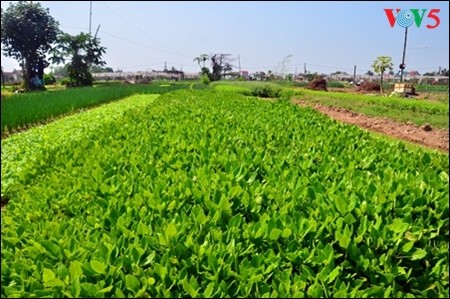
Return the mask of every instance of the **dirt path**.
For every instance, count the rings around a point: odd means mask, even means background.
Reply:
[[[311,107],[337,120],[345,123],[357,125],[363,128],[388,135],[397,138],[405,140],[431,148],[440,150],[440,151],[449,154],[449,129],[436,129],[426,125],[420,127],[414,124],[410,123],[405,124],[396,122],[386,118],[381,118],[371,117],[351,111],[342,108],[330,107],[316,103],[312,103],[301,100],[294,100],[293,103],[298,105]]]

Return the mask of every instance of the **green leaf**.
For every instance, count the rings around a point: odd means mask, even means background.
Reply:
[[[307,291],[307,293],[310,297],[315,298],[319,298],[323,297],[322,287],[317,283],[313,283],[315,284],[310,285]]]
[[[59,279],[55,278],[53,279],[51,279],[45,282],[44,283],[44,287],[63,287],[65,286],[64,282]]]
[[[293,195],[294,199],[295,199],[299,198],[303,190],[303,187],[299,187],[295,189]]]
[[[405,239],[407,239],[409,241],[414,242],[418,240],[419,240],[419,236],[416,236],[418,235],[411,232],[410,233],[409,231],[405,233]]]
[[[204,293],[204,297],[207,298],[211,298],[212,293],[214,289],[215,284],[214,282],[210,282],[206,288]]]
[[[161,279],[165,279],[165,278],[168,273],[168,272],[167,268],[162,265],[158,263],[157,263],[154,265],[155,273],[158,274]]]
[[[424,258],[427,254],[428,253],[424,250],[419,248],[412,254],[412,260],[419,260]]]
[[[414,245],[414,242],[409,242],[403,245],[401,251],[402,249],[402,252],[406,253],[410,251]]]
[[[336,240],[338,240],[339,244],[342,248],[347,249],[348,246],[351,240],[350,237],[345,234],[341,234],[340,232],[336,232]]]
[[[141,222],[139,222],[137,226],[137,233],[141,235],[147,235],[151,233],[149,232],[151,232],[149,227]]]
[[[102,289],[97,292],[99,293],[105,293],[110,292],[113,288],[113,286],[109,286],[107,287]]]
[[[89,283],[85,282],[80,284],[81,289],[80,296],[81,297],[87,297],[91,298],[95,297],[98,292],[98,289],[96,285],[92,283]]]
[[[72,261],[74,262],[71,262],[69,267],[70,279],[71,282],[75,280],[76,279],[80,278],[80,277],[83,273],[82,266],[81,268],[81,263],[77,261]]]
[[[269,237],[272,240],[277,240],[282,232],[280,229],[276,228],[272,229]]]
[[[106,271],[107,266],[100,262],[95,260],[92,260],[90,263],[92,269],[98,274],[105,274],[105,269]]]
[[[370,196],[373,196],[375,193],[377,189],[375,185],[371,182],[368,187],[368,189]]]
[[[45,268],[44,267],[43,272],[42,278],[44,283],[53,279],[55,279],[56,275],[55,274],[52,270]]]
[[[352,214],[350,213],[349,212],[346,216],[345,218],[344,216],[344,221],[349,225],[350,225],[356,222],[356,220]]]
[[[449,182],[449,177],[448,173],[447,173],[444,171],[442,171],[439,175],[440,179],[444,182],[447,183]]]
[[[328,281],[329,283],[334,281],[336,278],[340,273],[340,266],[337,266],[328,276]]]
[[[176,235],[177,231],[175,225],[172,223],[171,223],[166,227],[165,232],[165,236],[167,241],[171,239],[172,237]]]
[[[116,298],[126,298],[125,294],[118,288],[115,289],[115,294]]]
[[[344,215],[347,211],[347,203],[342,197],[338,196],[336,196],[335,199],[335,204],[337,209],[341,215]]]
[[[125,284],[127,288],[136,292],[139,288],[140,283],[138,279],[134,276],[130,274],[127,274],[125,278]]]
[[[41,243],[41,244],[47,251],[51,256],[56,258],[60,256],[60,247],[56,244],[50,241],[46,240],[42,240]]]
[[[71,294],[74,296],[72,297],[78,298],[80,294],[81,289],[79,279],[76,279],[71,281],[70,288]]]
[[[140,261],[142,256],[145,251],[141,248],[139,246],[135,246],[130,249],[130,257],[131,257],[133,262],[138,264]]]
[[[290,228],[286,227],[283,231],[282,236],[284,238],[289,238],[292,233],[292,230]]]
[[[381,298],[383,296],[385,289],[383,286],[373,286],[368,289],[367,289],[366,293],[368,297],[376,297]]]
[[[388,286],[384,292],[383,298],[389,298],[391,297],[392,287],[393,286]]]
[[[421,160],[422,164],[427,165],[429,165],[431,161],[431,159],[428,153],[424,153]]]
[[[388,226],[389,229],[397,233],[402,233],[406,231],[408,229],[409,225],[409,224],[404,222],[400,219],[396,218],[398,219],[394,219],[394,221],[389,225]]]
[[[252,283],[261,281],[264,277],[262,274],[256,274],[258,275],[254,275],[249,279],[249,283],[250,282]]]
[[[194,289],[187,280],[188,279],[184,279],[182,282],[183,289],[193,298],[196,298],[197,296],[197,290]]]

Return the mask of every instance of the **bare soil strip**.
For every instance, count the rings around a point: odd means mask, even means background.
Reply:
[[[345,123],[357,125],[358,126],[373,131],[418,144],[434,149],[436,149],[447,154],[449,153],[449,130],[432,128],[428,125],[418,126],[412,123],[401,123],[385,118],[371,117],[345,109],[336,107],[331,107],[315,103],[314,104],[303,100],[294,100],[293,103],[298,105],[311,107],[320,112],[334,119]]]

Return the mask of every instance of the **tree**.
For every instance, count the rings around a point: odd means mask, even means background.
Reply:
[[[210,58],[209,55],[205,54],[202,54],[198,57],[194,58],[194,61],[197,61],[200,67],[200,62],[203,62],[203,64],[202,68],[205,68],[205,61],[206,61]]]
[[[94,65],[90,67],[90,72],[93,73],[112,73],[115,71],[110,67],[103,67]]]
[[[365,73],[367,74],[365,75],[372,76],[375,74],[370,70],[369,70]]]
[[[68,64],[67,64],[63,66],[50,67],[51,69],[51,73],[57,78],[69,77],[68,76]]]
[[[343,71],[337,71],[333,73],[330,74],[333,75],[349,75],[347,72]]]
[[[25,1],[19,1],[16,3],[12,2],[5,12],[1,11],[1,41],[5,52],[5,56],[14,58],[19,61],[22,67],[23,81],[24,89],[29,90],[43,88],[42,84],[43,80],[44,68],[48,66],[46,59],[46,55],[57,38],[58,28],[59,24],[50,14],[48,8],[44,9],[39,2]]]
[[[3,71],[3,67],[1,65],[1,83],[4,88],[5,86],[5,79]]]
[[[286,56],[282,59],[282,61],[278,63],[279,75],[281,75],[281,77],[284,77],[285,73],[289,71],[289,67],[288,66],[293,55],[291,54],[290,54]]]
[[[197,61],[200,67],[200,62],[203,62],[203,67],[201,67],[201,75],[208,77],[210,81],[217,81],[221,80],[224,76],[229,75],[232,70],[231,59],[229,58],[230,54],[225,54],[217,53],[215,54],[211,54],[209,55],[203,54],[198,57],[194,58],[194,61]],[[205,66],[204,62],[209,59],[211,63],[211,67],[212,71]]]
[[[380,75],[380,92],[383,93],[383,76],[385,71],[388,70],[392,70],[393,68],[392,58],[388,56],[380,56],[379,55],[372,65],[373,70],[374,68],[375,73],[379,73]]]
[[[304,76],[306,80],[306,81],[310,82],[314,80],[314,79],[319,77],[319,74],[316,72],[312,73],[308,72],[309,73],[304,75]]]
[[[213,54],[210,56],[212,71],[212,80],[210,81],[218,81],[220,80],[230,72],[232,71],[231,59],[229,57],[232,55],[228,54],[224,54],[216,53],[218,54]]]
[[[255,80],[264,81],[266,80],[266,73],[262,71],[258,71],[260,72],[255,72],[253,75],[253,77]]]
[[[98,38],[92,38],[90,34],[80,33],[79,35],[73,36],[66,33],[63,33],[58,36],[58,44],[52,51],[52,57],[50,58],[52,62],[57,64],[65,62],[66,58],[70,58],[71,62],[68,64],[67,69],[70,81],[69,86],[75,87],[82,86],[92,86],[93,81],[93,77],[89,69],[92,66],[103,66],[107,63],[102,60],[102,56],[105,52],[106,48],[102,47]]]

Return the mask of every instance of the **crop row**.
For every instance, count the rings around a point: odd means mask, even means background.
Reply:
[[[300,95],[309,96],[318,95],[325,96],[336,99],[341,99],[351,101],[351,100],[364,102],[375,105],[381,105],[392,109],[403,110],[411,110],[420,111],[424,113],[444,115],[449,116],[449,108],[447,104],[438,102],[432,102],[414,99],[394,98],[382,96],[372,96],[362,95],[343,93],[330,93],[326,92],[314,91],[303,90],[299,92]]]
[[[285,102],[269,102],[230,93],[186,90],[168,93],[146,103],[142,95],[137,108],[124,110],[117,116],[92,117],[91,121],[99,124],[92,128],[88,118],[68,127],[65,119],[55,122],[55,132],[33,130],[6,140],[2,145],[2,180],[8,182],[1,192],[11,200],[2,214],[1,281],[1,297],[130,297],[362,297],[448,297],[448,226],[448,156],[419,149],[412,151],[399,142],[387,142],[355,127],[339,124],[307,108],[296,107]],[[33,166],[17,165],[21,155],[18,145]],[[55,136],[58,125],[72,143]],[[72,138],[82,126],[87,138]],[[107,109],[107,105],[85,113]]]
[[[362,113],[369,116],[385,117],[402,122],[412,122],[418,125],[428,123],[434,127],[445,128],[449,129],[449,108],[448,103],[426,101],[418,99],[392,98],[394,97],[360,95],[356,94],[327,92],[304,90],[296,90],[295,94],[293,98],[320,103],[325,105],[345,108],[354,111]]]
[[[18,94],[13,94],[2,99],[1,108],[1,123],[2,133],[48,120],[63,114],[74,112],[79,109],[84,109],[93,106],[109,102],[129,96],[133,94],[160,94],[179,89],[188,89],[191,83],[161,84],[156,82],[151,84],[128,85],[120,84],[90,88],[76,88],[63,90]]]

